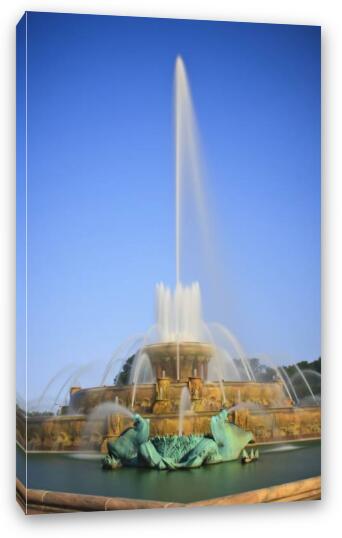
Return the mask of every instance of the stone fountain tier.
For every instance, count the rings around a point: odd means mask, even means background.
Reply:
[[[224,407],[237,409],[231,411],[230,419],[237,425],[244,429],[252,432],[256,442],[263,442],[320,437],[320,407],[296,408],[288,398],[280,381],[264,383],[250,382],[205,382],[199,377],[192,376],[185,382],[177,382],[168,377],[157,378],[156,383],[137,385],[134,411],[150,420],[151,436],[178,434],[179,424],[179,408],[183,389],[188,388],[192,409],[184,416],[183,431],[186,435],[194,434],[201,435],[209,433],[211,417],[216,414]],[[133,385],[116,385],[87,388],[73,387],[70,392],[70,405],[60,411],[65,414],[57,416],[37,416],[25,417],[23,412],[17,409],[17,440],[23,447],[26,443],[29,450],[87,450],[92,449],[106,451],[107,441],[116,438],[131,425],[131,419],[116,413],[103,417],[93,414],[94,409],[104,404],[106,406],[115,402],[126,408],[131,408]]]
[[[25,417],[23,412],[17,411],[17,438],[20,445],[25,446],[27,437],[27,447],[31,450],[86,450],[93,449],[106,451],[108,441],[116,438],[131,425],[131,419],[117,413],[109,414],[101,418],[92,412],[103,404],[108,410],[113,402],[150,420],[151,435],[155,436],[176,435],[179,430],[180,405],[183,391],[188,391],[191,406],[183,419],[183,434],[203,435],[210,433],[210,418],[224,408],[233,408],[230,417],[235,424],[246,430],[251,431],[257,443],[290,439],[302,439],[320,436],[320,411],[319,407],[307,408],[295,408],[289,398],[280,379],[270,382],[235,381],[215,382],[207,382],[207,368],[215,350],[210,344],[195,342],[169,342],[147,346],[143,349],[149,356],[156,378],[156,382],[148,384],[99,386],[87,388],[71,387],[69,406],[63,406],[59,416],[39,416]],[[177,355],[179,351],[181,379],[177,380]]]
[[[186,382],[190,378],[198,376],[203,379],[207,379],[208,368],[208,364],[214,354],[215,347],[209,343],[193,342],[168,342],[149,345],[144,348],[144,352],[149,356],[153,371],[157,379],[166,377],[174,381]],[[177,363],[179,359],[179,377],[177,374]]]
[[[292,408],[294,403],[289,400],[281,381],[262,383],[255,382],[231,381],[221,383],[215,382],[205,382],[202,378],[193,376],[188,378],[186,382],[177,382],[166,376],[157,378],[155,383],[137,385],[136,390],[133,411],[143,414],[161,415],[167,413],[178,415],[181,395],[184,388],[188,388],[192,403],[193,411],[198,412],[218,412],[223,406],[230,407],[240,403],[247,402],[258,408],[287,407]],[[69,408],[62,411],[68,414],[75,414],[90,415],[98,405],[116,402],[126,408],[132,408],[133,385],[112,385],[87,388],[75,387],[71,389]]]
[[[93,418],[89,423],[89,418],[85,415],[47,416],[31,416],[26,418],[24,412],[17,409],[17,442],[25,449],[27,439],[27,449],[31,451],[85,451],[94,450],[106,452],[108,440],[117,439],[127,428],[132,426],[132,420],[126,416],[112,415],[105,418]],[[253,433],[254,438],[257,443],[277,442],[289,440],[298,440],[320,438],[320,407],[294,408],[288,407],[270,408],[265,409],[238,409],[231,414],[230,420],[240,427]],[[174,435],[178,433],[179,423],[178,413],[159,415],[147,412],[142,415],[150,420],[151,436]],[[192,412],[184,417],[183,430],[185,435],[201,435],[210,433],[210,419],[218,410],[201,412]]]

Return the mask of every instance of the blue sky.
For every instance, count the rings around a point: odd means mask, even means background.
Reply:
[[[28,13],[28,397],[38,394],[52,375],[65,364],[108,359],[115,348],[128,336],[146,330],[154,321],[154,283],[161,281],[174,286],[174,215],[173,70],[177,53],[182,55],[187,67],[204,150],[211,199],[215,205],[215,219],[219,226],[221,258],[228,294],[216,313],[208,310],[206,317],[218,319],[234,331],[250,355],[266,352],[279,363],[316,359],[320,352],[320,27],[34,13]],[[18,390],[24,392],[25,348],[22,333],[25,316],[22,298],[25,269],[23,257],[24,196],[23,169],[23,124],[21,115],[18,121],[18,371]],[[23,54],[25,39],[23,23],[18,28],[18,114],[24,113]]]

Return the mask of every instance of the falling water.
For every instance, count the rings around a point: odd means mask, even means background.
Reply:
[[[187,412],[191,410],[191,399],[189,391],[187,387],[183,387],[181,391],[180,401],[179,406],[179,417],[178,432],[179,436],[183,435],[184,423],[184,418]]]
[[[81,376],[83,374],[90,370],[94,365],[98,364],[98,361],[95,361],[82,365],[75,369],[73,373],[67,378],[60,388],[55,397],[53,403],[51,407],[52,412],[56,406],[61,405],[59,400],[64,391],[68,392],[62,399],[63,403],[67,403],[65,401],[69,392],[70,388],[78,383]]]
[[[89,422],[100,419],[105,418],[111,415],[120,415],[128,417],[133,419],[133,413],[129,409],[124,406],[120,404],[116,401],[114,402],[105,402],[100,404],[95,407],[88,417],[87,421]]]
[[[255,357],[258,358],[267,366],[272,370],[274,371],[279,380],[281,380],[285,390],[290,400],[292,400],[292,398],[286,379],[281,371],[281,368],[277,366],[271,358],[266,354],[262,354],[260,355]]]
[[[132,382],[133,386],[131,403],[131,407],[134,407],[136,392],[138,383],[148,382],[152,383],[155,379],[153,375],[152,369],[150,361],[148,354],[141,350],[137,354],[137,361],[135,361],[135,365]]]
[[[156,332],[157,328],[156,323],[148,329],[144,335],[141,346],[135,354],[134,357],[130,372],[129,380],[129,384],[133,385],[131,405],[134,405],[137,386],[143,368],[148,368],[149,372],[151,372],[151,383],[155,380],[152,376],[152,370],[149,359],[145,352],[145,346],[149,344],[153,341],[152,336],[153,332]]]
[[[74,384],[75,373],[73,372],[66,380],[62,385],[55,397],[52,404],[50,408],[50,411],[54,411],[55,407],[59,405],[59,399],[64,390],[74,385],[75,383]]]
[[[130,337],[119,346],[117,348],[112,355],[112,356],[108,362],[104,371],[100,384],[104,385],[109,375],[112,370],[114,365],[122,364],[129,356],[131,350],[134,349],[135,354],[136,348],[143,339],[144,339],[144,335],[136,335]]]
[[[222,373],[222,380],[240,381],[241,379],[238,369],[235,363],[233,358],[226,349],[223,348],[216,345],[215,348],[215,355],[220,365],[220,370]]]
[[[317,403],[317,400],[311,388],[311,387],[304,374],[297,364],[294,365],[299,374],[303,380],[309,391],[315,403]]]
[[[292,391],[295,398],[297,405],[299,401],[299,399],[297,393],[290,377],[286,371],[287,370],[283,367],[280,367],[279,369],[283,374],[287,381]]]
[[[292,397],[290,391],[286,382],[286,380],[281,371],[280,368],[276,367],[276,371],[278,374],[279,380],[280,378],[282,382],[288,396],[290,401],[292,401]]]
[[[316,401],[317,405],[320,404],[321,398],[321,373],[315,370],[311,369],[302,369],[303,373],[310,384],[311,388],[314,393],[316,397]]]
[[[233,346],[233,347],[238,355],[238,357],[241,361],[245,370],[247,377],[248,381],[255,381],[255,377],[253,372],[248,362],[247,356],[240,343],[234,334],[227,328],[221,324],[216,322],[208,324],[210,328],[216,330],[221,333],[221,334],[227,341],[229,345]]]
[[[74,365],[70,364],[69,364],[57,372],[49,381],[38,399],[36,403],[36,409],[39,410],[42,403],[44,401],[49,390],[53,385],[58,378],[65,374],[72,368],[74,368]]]
[[[309,374],[318,379],[321,380],[321,373],[318,372],[318,371],[311,369],[306,369],[302,370],[304,374]]]
[[[113,415],[118,415],[127,417],[133,419],[133,414],[130,410],[125,407],[121,405],[117,402],[105,402],[100,404],[95,407],[91,413],[87,416],[87,420],[83,431],[82,436],[84,440],[90,439],[90,446],[92,436],[97,433],[99,423],[103,423],[103,420]]]
[[[311,388],[315,395],[317,399],[317,403],[320,402],[321,394],[321,373],[315,370],[311,369],[302,369],[303,373],[310,384]]]

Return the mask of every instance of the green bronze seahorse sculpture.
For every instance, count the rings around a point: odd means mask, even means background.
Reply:
[[[217,415],[211,418],[211,435],[205,436],[194,435],[186,436],[160,436],[149,438],[149,420],[135,413],[133,427],[126,430],[116,441],[108,442],[108,453],[103,462],[103,469],[114,469],[122,466],[141,467],[148,467],[161,470],[175,470],[185,468],[195,468],[204,465],[230,461],[238,458],[241,452],[253,438],[252,434],[227,421],[228,411],[224,409]]]

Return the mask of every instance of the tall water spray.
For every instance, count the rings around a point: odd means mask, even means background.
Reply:
[[[201,296],[199,284],[197,282],[185,287],[181,283],[177,283],[174,293],[162,283],[156,285],[156,320],[159,340],[162,342],[181,341],[201,341],[203,338],[203,326]]]
[[[189,222],[185,222],[185,212],[188,219],[191,212],[187,205],[187,211],[184,210],[185,194],[188,190],[190,206],[196,210],[193,216],[200,231],[200,245],[197,245],[202,249],[211,242],[207,240],[208,220],[206,213],[206,207],[201,175],[200,157],[196,121],[190,87],[183,59],[178,55],[175,63],[174,86],[175,145],[175,258],[176,294],[181,292],[181,284],[183,276],[184,263],[182,259],[182,244],[184,233],[189,226]],[[176,310],[175,324],[176,342],[180,342],[182,329],[181,325],[182,319],[180,312]],[[179,348],[177,344],[177,369],[179,375]],[[210,259],[210,256],[203,256],[204,260]],[[194,237],[190,238],[194,244]],[[191,221],[191,226],[195,225]]]
[[[181,122],[183,113],[182,106],[183,101],[182,96],[186,81],[185,70],[183,60],[178,56],[176,60],[175,69],[175,101],[174,105],[175,117],[175,247],[176,249],[175,254],[176,286],[180,281],[180,192],[181,170],[180,161],[181,163]]]
[[[184,243],[184,236],[188,235],[193,247],[200,250],[202,263],[211,265],[214,258],[212,248],[214,238],[212,233],[209,233],[211,220],[208,214],[208,195],[204,191],[203,167],[196,116],[192,98],[190,86],[185,66],[182,58],[178,56],[175,63],[174,86],[175,148],[175,256],[176,284],[184,281],[184,256],[182,252],[182,243]]]
[[[175,247],[176,249],[175,254],[176,288],[180,286],[180,240],[181,212],[180,207],[181,185],[181,168],[183,132],[182,126],[185,109],[185,100],[188,88],[183,60],[178,56],[176,60],[175,69],[175,103],[174,107],[175,111]],[[180,376],[180,364],[179,341],[179,320],[178,311],[175,314],[175,333],[177,345],[177,380]]]

